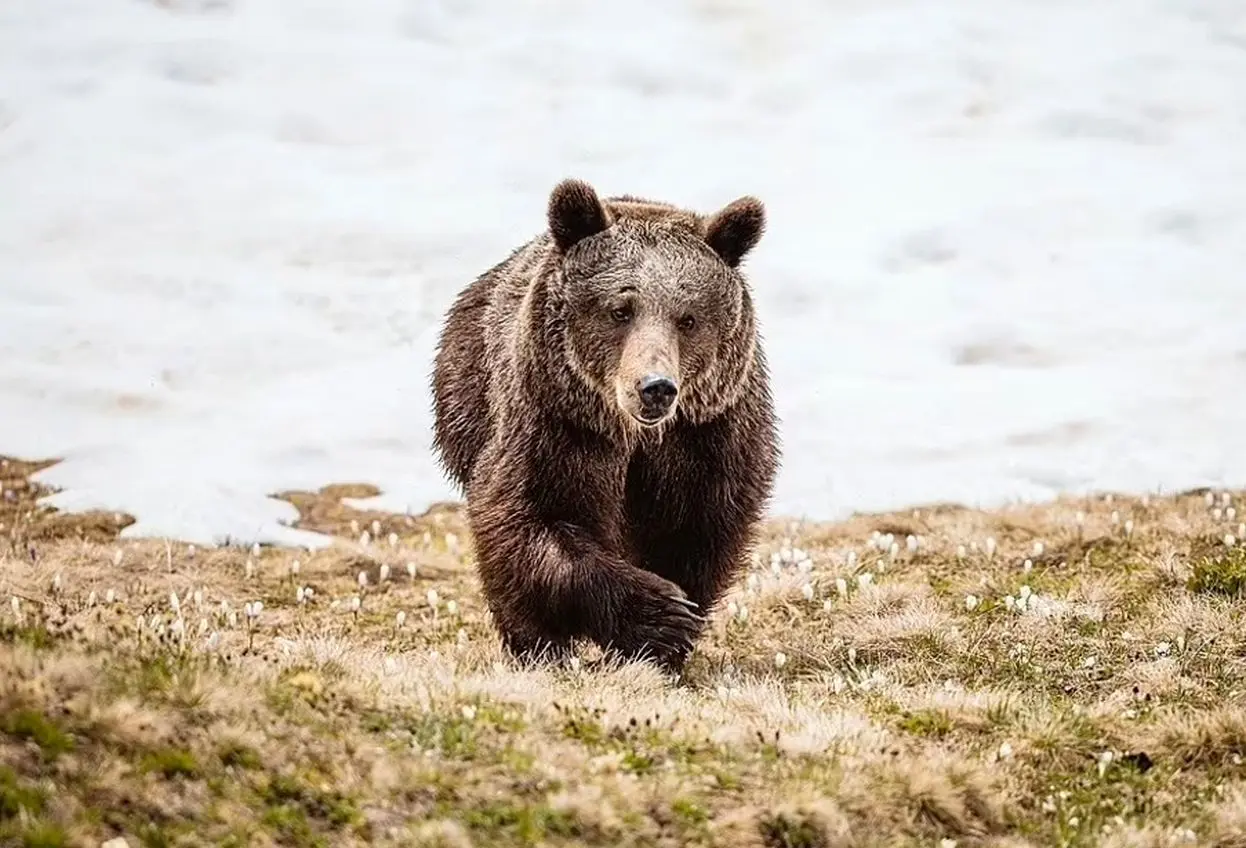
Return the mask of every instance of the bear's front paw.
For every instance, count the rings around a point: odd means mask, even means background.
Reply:
[[[612,642],[613,648],[628,659],[643,658],[651,660],[667,671],[679,671],[686,661],[705,623],[705,619],[697,605],[689,599],[679,586],[656,575],[647,574],[634,590],[621,611],[618,631]]]

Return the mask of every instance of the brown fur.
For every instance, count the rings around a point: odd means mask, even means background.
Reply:
[[[587,637],[627,658],[646,654],[667,668],[680,669],[702,629],[705,615],[744,568],[753,536],[771,492],[779,458],[776,420],[749,287],[737,266],[762,235],[765,208],[755,198],[741,198],[710,217],[630,195],[600,200],[589,184],[567,179],[549,197],[548,229],[467,286],[450,307],[437,350],[433,379],[436,449],[450,476],[465,490],[484,594],[507,647],[521,657],[566,650],[573,638]],[[641,426],[639,380],[660,373],[679,388],[674,404],[654,426]]]

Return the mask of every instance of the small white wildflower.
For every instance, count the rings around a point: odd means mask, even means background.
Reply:
[[[86,605],[89,607],[93,607],[97,602],[97,596],[96,591],[92,590],[89,594],[86,601]]]
[[[1225,510],[1225,516],[1227,520],[1232,521],[1236,519],[1237,512],[1235,508],[1230,507]]]
[[[1211,492],[1207,492],[1204,496],[1205,503],[1208,507],[1212,507],[1215,503],[1215,495]]]
[[[856,551],[850,551],[847,556],[846,561],[847,566],[850,570],[855,568],[858,559]]]
[[[454,616],[458,614],[458,606],[457,601],[453,600],[448,601],[446,605],[447,612],[450,616]]]
[[[1232,534],[1227,534],[1224,538],[1224,543],[1226,547],[1233,547],[1236,545],[1237,541],[1236,537]]]
[[[1028,558],[1023,561],[1023,571],[1026,573],[1030,573],[1033,568],[1033,563],[1031,559]]]
[[[899,551],[899,543],[893,542],[889,547],[888,552],[888,556],[890,560],[894,560],[897,558]]]
[[[425,531],[422,535],[422,539],[421,539],[423,546],[427,548],[427,547],[431,546],[432,541],[432,537],[430,531]]]
[[[195,544],[190,544],[187,549],[187,556],[191,559],[195,558],[197,551]]]
[[[10,604],[13,614],[16,619],[21,619],[21,600],[16,596],[11,596]]]
[[[862,572],[857,578],[858,586],[863,588],[869,585],[873,582],[873,574],[869,572]]]
[[[940,848],[957,848],[958,844],[956,840],[949,838],[943,838],[940,843]]]
[[[823,600],[822,607],[823,612],[829,612],[832,610],[833,606],[832,600],[828,598]]]
[[[998,755],[1000,759],[1011,759],[1013,755],[1013,748],[1009,742],[1005,741],[999,746]]]
[[[1151,500],[1149,493],[1143,493],[1140,498],[1140,502],[1143,507],[1149,507]]]
[[[461,712],[464,718],[468,721],[473,721],[476,716],[476,707],[469,705],[463,705]]]
[[[301,565],[300,560],[296,558],[291,562],[290,569],[290,575],[296,578],[299,576],[301,569]]]
[[[367,572],[363,570],[358,572],[357,580],[358,584],[361,589],[366,589],[368,582]]]
[[[1121,520],[1119,511],[1114,510],[1111,514],[1110,520],[1113,525],[1119,525]]]
[[[1239,538],[1246,538],[1246,521],[1238,524],[1238,534]]]
[[[304,595],[305,601],[309,602],[313,599],[315,594],[315,590],[311,587],[305,587],[304,591]]]
[[[180,614],[181,603],[175,591],[170,594],[170,605],[172,612],[176,615]]]
[[[439,596],[435,589],[429,589],[426,594],[427,603],[431,608],[437,609]]]
[[[197,608],[202,607],[204,599],[204,595],[202,589],[196,589],[192,596],[194,604]]]
[[[848,648],[847,652],[847,656],[850,664],[855,664],[857,657],[857,650],[855,646]]]
[[[1097,662],[1097,657],[1092,655],[1085,658],[1082,663],[1082,668],[1091,668],[1095,666]]]
[[[110,588],[111,589],[106,590],[105,597],[105,604],[110,605],[114,603],[116,599],[116,595],[114,590]]]
[[[777,575],[781,574],[782,566],[780,561],[777,558],[772,561],[771,566],[771,570],[773,574],[777,576]]]
[[[238,621],[236,611],[230,610],[227,614],[227,624],[231,629],[237,627]]]
[[[1177,635],[1176,644],[1177,650],[1180,652],[1184,652],[1186,645],[1186,637],[1184,633],[1182,633]]]
[[[973,611],[979,606],[980,600],[975,594],[968,594],[965,599],[965,606],[968,611]]]
[[[573,672],[578,672],[581,666],[581,662],[579,657],[572,656],[569,661],[569,666]]]
[[[802,594],[806,601],[812,601],[814,597],[814,591],[813,587],[810,583],[806,583],[802,588]]]
[[[381,564],[379,572],[379,582],[385,582],[389,580],[391,570],[389,564]]]
[[[1104,751],[1097,757],[1097,768],[1099,776],[1102,777],[1105,773],[1113,758],[1113,755],[1111,751]]]
[[[802,574],[808,574],[812,571],[813,563],[811,559],[806,558],[799,561],[797,564],[798,571]]]
[[[906,547],[909,553],[917,551],[919,545],[917,537],[915,535],[909,534],[906,538]]]
[[[1086,515],[1084,511],[1078,510],[1075,514],[1075,523],[1080,527],[1084,525],[1086,521]]]
[[[357,520],[353,519],[350,522],[351,534],[357,536],[360,532],[360,526]]]
[[[747,620],[749,616],[749,609],[747,605],[741,605],[738,618],[742,622]]]
[[[381,531],[381,525],[379,521],[374,519],[371,523],[371,530],[373,536],[379,538]]]
[[[62,585],[62,579],[61,575],[58,571],[52,578],[51,587],[53,593],[59,593]]]
[[[208,637],[206,641],[206,647],[209,652],[215,652],[219,649],[221,641],[220,635],[218,631],[213,631]]]
[[[1004,600],[1006,608],[1009,610],[1014,610],[1016,606],[1016,599],[1011,595],[1007,595]]]
[[[457,553],[459,548],[459,541],[457,535],[453,533],[445,533],[445,543],[448,551],[452,553]]]
[[[114,553],[113,559],[113,563],[114,567],[120,566],[123,558],[123,551],[119,549]]]
[[[1154,650],[1157,655],[1161,656],[1165,656],[1169,654],[1171,650],[1171,644],[1166,641],[1165,642],[1161,642],[1156,645]]]
[[[405,611],[399,611],[396,616],[396,627],[401,628],[405,625],[406,617],[407,615]]]
[[[300,605],[304,604],[306,600],[305,592],[303,587],[299,586],[296,590],[296,603]]]
[[[185,629],[184,620],[178,616],[172,623],[170,627],[171,633],[180,640],[185,637]]]
[[[371,536],[368,531],[363,531],[360,535],[359,540],[359,544],[364,547],[366,547],[370,544]]]
[[[1223,492],[1221,495],[1221,505],[1226,508],[1230,505],[1232,501],[1232,497],[1231,493],[1227,492]]]
[[[1035,541],[1033,547],[1033,556],[1038,557],[1042,556],[1045,550],[1045,544],[1041,541]]]
[[[719,699],[724,701],[729,698],[730,691],[726,685],[719,684],[716,689],[716,693]]]
[[[413,562],[408,562],[406,565],[406,571],[408,575],[410,580],[414,581],[416,574],[416,564]]]
[[[985,544],[985,550],[988,557],[993,557],[997,548],[997,543],[994,537],[987,537]]]
[[[786,664],[788,659],[785,653],[781,652],[776,652],[774,659],[774,663],[777,668],[781,669]]]
[[[956,557],[959,561],[963,559],[967,556],[966,546],[962,544],[959,544],[956,550]]]
[[[359,595],[353,595],[349,602],[349,608],[352,613],[358,613],[361,608],[361,599]]]
[[[1135,524],[1133,519],[1129,519],[1125,521],[1124,530],[1126,537],[1131,537],[1133,533]]]
[[[846,579],[842,577],[836,579],[835,584],[837,593],[841,596],[847,596],[848,592],[848,584]]]
[[[732,601],[727,604],[726,610],[729,616],[734,618],[738,613],[739,607],[738,602]]]
[[[1223,516],[1223,512],[1218,506],[1212,510],[1212,516],[1214,521],[1220,521]]]
[[[399,540],[398,533],[393,532],[388,533],[388,543],[391,548],[397,547]]]
[[[760,585],[760,577],[754,573],[749,575],[747,582],[747,586],[750,591],[756,591]]]
[[[244,569],[245,577],[248,579],[252,579],[255,574],[253,559],[249,558],[245,562]]]

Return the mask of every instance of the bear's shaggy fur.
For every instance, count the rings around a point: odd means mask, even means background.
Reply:
[[[449,310],[437,350],[433,379],[436,448],[443,466],[464,492],[485,597],[507,648],[522,659],[565,652],[576,637],[587,637],[624,659],[646,656],[668,670],[681,670],[704,625],[704,617],[745,567],[757,526],[770,497],[780,453],[769,379],[750,291],[739,264],[762,236],[766,216],[761,201],[745,196],[707,217],[671,205],[628,196],[601,199],[589,184],[569,178],[552,189],[547,210],[548,229],[465,287]]]

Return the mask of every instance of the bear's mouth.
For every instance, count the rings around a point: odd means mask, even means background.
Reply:
[[[672,417],[674,413],[674,409],[659,414],[655,417],[646,417],[635,412],[631,413],[633,419],[645,429],[657,427]]]

